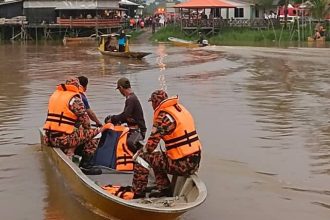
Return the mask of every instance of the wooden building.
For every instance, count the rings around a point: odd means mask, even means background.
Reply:
[[[19,16],[20,19],[24,17],[24,21],[19,22],[15,25],[11,25],[5,20],[2,25],[0,19],[0,27],[6,38],[8,38],[8,33],[10,33],[10,39],[20,39],[24,40],[29,39],[52,38],[63,38],[63,35],[73,35],[78,36],[83,35],[88,36],[94,34],[98,35],[115,31],[122,28],[123,18],[123,13],[127,9],[119,8],[119,0],[86,0],[82,1],[70,0],[23,0],[5,3],[0,4],[0,17],[10,17]],[[7,31],[9,25],[11,30]]]
[[[226,27],[241,27],[264,28],[270,25],[268,20],[265,20],[261,14],[263,14],[257,6],[248,0],[188,0],[188,1],[175,5],[174,8],[178,9],[180,14],[180,23],[182,31],[188,35],[192,35],[199,31],[205,32],[207,34],[213,34],[220,31],[221,28]]]
[[[16,1],[4,2],[0,3],[0,18],[7,18],[5,19],[12,18],[18,16],[24,15],[23,14],[23,0],[14,0]]]

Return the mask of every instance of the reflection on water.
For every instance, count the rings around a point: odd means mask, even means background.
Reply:
[[[64,180],[61,175],[53,166],[48,159],[45,154],[41,159],[41,163],[43,168],[43,172],[45,175],[45,183],[47,186],[47,195],[45,199],[46,206],[44,209],[44,219],[46,220],[73,219],[80,219],[82,218],[77,216],[84,216],[84,219],[89,219],[98,220],[105,219],[100,216],[95,214],[90,211],[79,202],[80,200],[72,194],[70,188],[66,185]]]
[[[247,49],[239,48],[239,52],[233,53],[229,51],[211,51],[169,46],[164,44],[156,45],[134,45],[139,50],[154,52],[142,60],[132,60],[103,56],[93,47],[64,47],[56,44],[42,45],[0,45],[0,150],[0,196],[7,199],[0,201],[0,210],[5,219],[22,219],[22,213],[16,213],[7,207],[22,206],[28,213],[26,219],[102,219],[83,206],[68,190],[63,179],[44,158],[36,160],[41,154],[31,147],[40,142],[37,129],[44,123],[49,95],[54,91],[56,84],[61,83],[69,76],[85,74],[89,79],[89,87],[87,93],[92,107],[100,119],[110,114],[121,113],[124,103],[124,98],[116,89],[116,80],[124,75],[130,79],[132,85],[142,104],[149,130],[152,123],[152,108],[147,101],[154,89],[164,89],[171,95],[179,95],[181,101],[193,113],[204,148],[204,156],[200,174],[208,187],[209,196],[205,204],[186,214],[183,219],[203,219],[207,215],[209,219],[241,219],[232,217],[240,213],[249,213],[257,208],[273,207],[271,212],[282,213],[287,217],[296,210],[307,210],[311,213],[321,213],[315,207],[325,207],[330,204],[327,200],[327,189],[330,178],[330,145],[329,108],[330,86],[328,50],[288,49],[289,53],[283,54],[284,49],[276,52],[268,51],[253,53]],[[288,204],[290,208],[281,208],[283,197],[291,199],[292,195],[277,196],[277,191],[269,191],[276,196],[271,203],[261,191],[251,193],[251,189],[264,184],[264,179],[260,180],[251,175],[246,182],[240,182],[240,178],[219,176],[220,158],[237,161],[241,164],[248,164],[257,173],[279,178],[287,190],[301,193],[320,192],[313,194],[313,199],[306,198],[303,208],[296,203]],[[245,208],[246,201],[239,198],[262,201],[251,208]],[[241,184],[244,189],[238,192],[231,187]],[[264,217],[250,215],[248,219],[264,220]],[[218,202],[227,200],[223,205],[220,213]],[[225,186],[221,189],[224,194],[218,195],[219,186]],[[223,184],[225,178],[231,182],[227,186]],[[18,188],[21,196],[15,196]],[[29,201],[20,199],[29,196]]]

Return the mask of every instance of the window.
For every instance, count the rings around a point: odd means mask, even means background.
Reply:
[[[235,18],[240,18],[244,17],[244,9],[242,8],[235,8],[235,10],[234,14]]]
[[[259,8],[255,8],[255,18],[259,18]]]

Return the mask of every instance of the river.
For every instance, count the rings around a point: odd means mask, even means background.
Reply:
[[[182,219],[192,220],[205,219],[214,220],[218,219],[231,220],[243,219],[264,220],[304,219],[328,220],[330,216],[330,195],[329,191],[330,173],[330,48],[289,48],[285,49],[244,47],[210,47],[206,49],[191,49],[162,44],[146,44],[132,45],[132,49],[153,52],[142,61],[109,58],[99,54],[94,45],[82,45],[78,47],[63,46],[56,43],[24,44],[0,44],[0,205],[1,219],[20,220],[56,219],[71,220],[103,219],[82,205],[72,194],[59,174],[41,151],[38,128],[42,126],[46,116],[49,95],[54,91],[56,84],[61,83],[69,76],[86,75],[90,81],[87,93],[93,110],[102,119],[109,114],[121,113],[124,103],[124,99],[115,88],[117,79],[124,76],[130,79],[133,89],[141,101],[149,130],[151,126],[152,108],[147,101],[153,90],[163,88],[171,95],[179,95],[181,101],[193,114],[203,146],[203,155],[199,175],[207,185],[208,195],[206,202],[185,214]]]

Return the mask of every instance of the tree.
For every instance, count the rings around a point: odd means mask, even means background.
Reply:
[[[257,5],[261,8],[265,9],[269,9],[273,8],[273,0],[256,0],[253,2],[256,6]]]
[[[311,0],[312,5],[311,12],[311,16],[314,18],[321,20],[325,18],[326,16],[330,11],[330,0]]]

